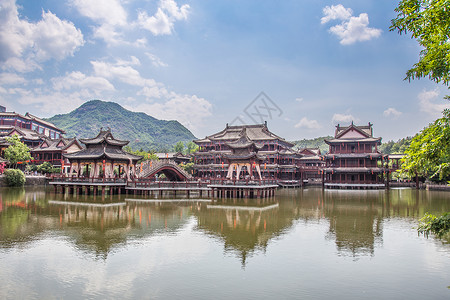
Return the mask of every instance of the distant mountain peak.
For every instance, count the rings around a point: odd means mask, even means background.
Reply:
[[[189,130],[177,121],[159,120],[142,112],[133,112],[126,109],[116,103],[96,99],[85,102],[79,107],[67,114],[59,114],[47,119],[58,127],[66,131],[66,137],[90,138],[97,135],[100,128],[110,127],[113,134],[116,138],[130,141],[130,146],[134,149],[152,150],[159,151],[168,151],[179,141],[188,142],[196,138]]]

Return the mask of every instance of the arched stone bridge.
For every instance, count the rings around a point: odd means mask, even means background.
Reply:
[[[142,163],[142,171],[138,175],[139,178],[150,178],[154,176],[159,173],[165,175],[168,180],[173,181],[180,181],[191,180],[192,176],[184,170],[176,163],[168,160],[162,160],[158,161],[146,161]]]

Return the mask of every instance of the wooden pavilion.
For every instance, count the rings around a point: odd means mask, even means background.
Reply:
[[[221,155],[224,159],[228,166],[227,179],[233,179],[233,177],[240,180],[241,172],[245,174],[246,170],[251,179],[256,175],[258,176],[259,180],[262,180],[260,165],[265,159],[265,156],[258,154],[258,150],[262,149],[263,145],[258,145],[254,142],[248,138],[245,128],[241,133],[241,137],[237,141],[225,143],[231,150],[231,153],[224,153]],[[253,173],[256,171],[257,175]]]
[[[337,124],[334,139],[325,139],[325,142],[330,146],[328,154],[325,156],[326,160],[326,166],[324,169],[324,187],[329,188],[369,189],[385,188],[384,175],[386,171],[383,165],[384,161],[384,156],[377,148],[381,143],[381,138],[377,138],[373,137],[373,130],[371,122],[366,126],[355,126],[352,121],[350,126],[343,127]]]
[[[125,177],[128,181],[135,177],[136,165],[137,161],[143,158],[140,156],[134,155],[121,149],[130,142],[115,139],[109,128],[106,130],[100,129],[99,133],[95,138],[85,139],[79,139],[87,147],[80,151],[68,154],[64,154],[65,158],[69,159],[70,166],[69,177],[73,176],[95,178],[100,177],[101,172],[103,178],[110,179],[118,176]]]

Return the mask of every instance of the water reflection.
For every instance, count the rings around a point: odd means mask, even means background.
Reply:
[[[236,256],[240,259],[242,266],[246,265],[248,258],[257,253],[264,253],[270,241],[290,231],[298,221],[324,224],[328,229],[323,238],[334,242],[339,255],[350,255],[354,257],[375,255],[375,249],[383,244],[383,225],[386,219],[399,218],[410,220],[411,225],[426,212],[438,214],[450,210],[450,204],[444,192],[432,192],[403,189],[384,191],[325,191],[318,189],[279,190],[275,198],[260,200],[230,199],[232,200],[178,199],[171,201],[156,199],[139,199],[131,197],[117,196],[104,198],[89,196],[70,196],[56,194],[37,188],[33,189],[2,189],[0,196],[0,247],[6,249],[14,247],[23,247],[42,236],[49,235],[62,235],[80,251],[106,260],[108,254],[131,243],[140,243],[150,236],[161,235],[176,235],[193,217],[196,221],[196,231],[217,239],[223,243],[225,252]]]

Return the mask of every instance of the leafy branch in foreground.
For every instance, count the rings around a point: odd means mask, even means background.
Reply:
[[[450,176],[450,110],[446,109],[443,113],[443,117],[438,119],[433,123],[426,127],[418,134],[414,137],[405,152],[406,156],[404,157],[402,167],[402,172],[410,176],[414,176],[416,174],[432,178],[438,176],[440,180],[441,180]]]
[[[448,212],[443,215],[439,217],[428,213],[425,214],[424,217],[419,220],[419,225],[417,229],[419,234],[424,234],[428,238],[429,234],[431,233],[435,234],[438,238],[441,238],[450,231],[450,213]]]
[[[407,73],[405,79],[409,80],[428,76],[430,80],[448,85],[450,81],[450,4],[450,0],[402,0],[395,10],[398,14],[396,18],[392,20],[391,31],[397,30],[399,34],[411,33],[412,38],[415,38],[423,48],[420,53],[420,59]]]

